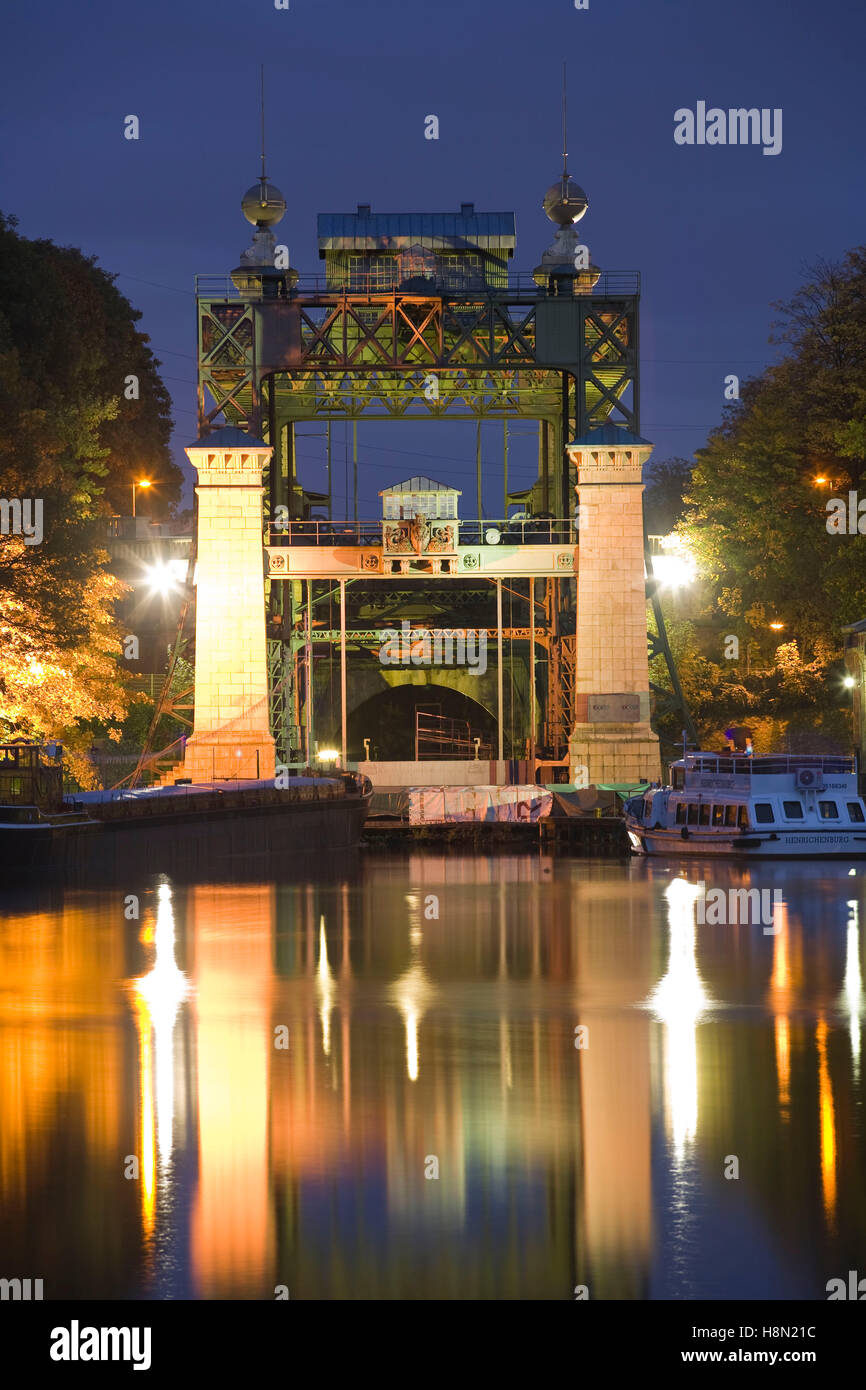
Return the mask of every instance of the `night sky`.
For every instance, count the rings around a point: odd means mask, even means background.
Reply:
[[[259,174],[259,63],[266,63],[268,174],[287,196],[288,213],[276,231],[302,275],[323,272],[316,245],[316,215],[371,203],[373,211],[455,211],[471,200],[479,211],[515,211],[518,242],[512,269],[530,272],[553,237],[540,200],[560,172],[560,63],[568,61],[570,173],[587,191],[591,207],[580,228],[597,266],[642,273],[642,433],[657,444],[654,457],[690,456],[721,416],[725,375],[752,376],[779,352],[768,343],[775,301],[790,297],[811,261],[837,258],[866,239],[864,172],[866,8],[860,0],[655,0],[595,0],[582,12],[570,0],[292,0],[286,12],[266,0],[151,0],[139,6],[94,0],[86,5],[9,7],[4,14],[2,209],[17,216],[21,233],[79,247],[119,276],[119,287],[140,311],[175,404],[175,453],[196,436],[194,275],[229,272],[251,237],[238,202]],[[362,517],[379,515],[378,488],[419,471],[463,487],[474,500],[474,424],[359,424]],[[715,107],[783,108],[783,152],[765,157],[760,147],[682,147],[674,144],[674,111],[702,100]],[[484,429],[487,514],[501,515],[500,424]],[[528,485],[535,478],[533,426],[518,421],[510,468],[511,486]],[[321,485],[321,440],[299,440],[301,481]],[[440,119],[440,140],[424,140],[424,117],[432,112]],[[140,141],[123,139],[124,116],[140,117]],[[335,450],[341,453],[343,426],[336,425]]]

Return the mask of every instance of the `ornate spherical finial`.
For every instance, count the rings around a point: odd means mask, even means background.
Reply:
[[[286,212],[286,201],[279,188],[262,178],[258,183],[249,189],[243,197],[241,205],[244,216],[249,222],[258,227],[265,228],[274,225],[280,221]]]
[[[588,199],[583,189],[571,178],[564,176],[548,189],[543,201],[543,209],[549,219],[560,227],[566,227],[579,221],[585,214],[588,208]]]

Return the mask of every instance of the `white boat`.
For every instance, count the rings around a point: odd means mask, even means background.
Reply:
[[[626,826],[633,851],[649,855],[724,855],[740,858],[813,858],[866,857],[866,808],[858,789],[858,773],[855,757],[792,754],[748,757],[729,753],[693,752],[670,764],[671,785],[651,789],[625,803]]]

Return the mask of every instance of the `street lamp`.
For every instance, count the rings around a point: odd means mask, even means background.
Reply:
[[[659,552],[652,555],[652,575],[659,581],[659,585],[674,591],[692,584],[697,579],[697,569],[695,561],[683,539],[677,535],[672,534],[659,539]]]
[[[145,489],[149,488],[153,485],[150,480],[138,480],[138,482],[132,482],[132,515],[134,519],[136,515],[136,487]]]
[[[145,568],[143,578],[150,588],[151,593],[157,593],[164,597],[175,594],[185,582],[187,571],[187,560],[176,559],[167,562],[159,561]]]

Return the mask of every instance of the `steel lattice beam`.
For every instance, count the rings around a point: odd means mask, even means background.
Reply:
[[[546,362],[540,357],[537,305],[545,296],[494,292],[470,297],[349,294],[296,295],[284,300],[199,299],[199,407],[202,427],[222,413],[259,431],[263,381],[276,375],[278,413],[283,422],[336,413],[349,418],[372,411],[374,399],[382,403],[384,416],[401,416],[413,403],[430,415],[459,414],[461,398],[469,416],[496,414],[550,418],[556,413],[558,380],[564,372],[572,379],[573,406],[569,410],[570,435],[618,411],[627,426],[637,432],[637,295],[578,299],[563,308],[573,310],[574,328],[560,362]],[[439,400],[428,400],[422,390],[405,389],[407,376],[422,369],[441,375]],[[523,389],[530,394],[502,400],[501,378],[517,369],[533,374]],[[390,380],[375,377],[384,367],[395,374]],[[623,401],[630,385],[635,388],[631,406]]]

